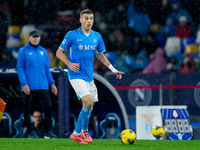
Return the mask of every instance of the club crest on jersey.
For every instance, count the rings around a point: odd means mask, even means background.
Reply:
[[[40,51],[40,54],[43,55],[43,51]]]
[[[93,42],[96,43],[98,41],[95,39],[93,39]]]

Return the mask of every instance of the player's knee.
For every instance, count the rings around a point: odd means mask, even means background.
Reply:
[[[88,109],[91,109],[94,103],[93,104],[93,100],[91,96],[89,95],[85,96],[82,98],[83,105]]]
[[[88,99],[88,100],[83,102],[83,104],[87,109],[91,109],[93,106],[93,100]]]
[[[86,108],[89,109],[91,109],[93,105],[93,102],[92,101],[88,101],[86,104]]]

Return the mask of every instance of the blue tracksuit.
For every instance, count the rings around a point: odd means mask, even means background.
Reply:
[[[21,91],[23,91],[23,86],[27,84],[29,85],[30,90],[48,90],[50,85],[54,83],[56,83],[55,82],[50,71],[49,72],[50,66],[49,59],[45,48],[41,47],[40,45],[35,48],[35,47],[30,45],[30,43],[29,41],[26,45],[19,50],[17,62],[17,68],[20,84],[21,82]]]

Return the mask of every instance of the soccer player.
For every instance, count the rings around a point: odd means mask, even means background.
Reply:
[[[82,101],[83,106],[78,118],[78,122],[72,135],[71,134],[71,138],[81,144],[85,144],[93,142],[93,141],[88,132],[88,128],[89,120],[91,115],[91,111],[93,108],[94,103],[98,101],[98,97],[97,90],[96,86],[94,82],[93,73],[94,58],[96,53],[97,58],[114,73],[116,74],[117,78],[121,79],[124,73],[119,71],[115,69],[112,65],[107,59],[103,53],[106,51],[105,45],[102,38],[100,34],[91,29],[93,25],[94,20],[94,16],[92,11],[88,9],[84,9],[80,14],[80,19],[81,27],[75,30],[68,32],[65,36],[56,53],[56,56],[68,66],[68,77],[71,84],[77,95],[78,99]],[[67,51],[67,58],[65,57],[64,52]]]

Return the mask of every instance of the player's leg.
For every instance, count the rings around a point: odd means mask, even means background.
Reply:
[[[93,141],[88,132],[88,127],[89,121],[91,114],[91,110],[93,106],[93,100],[91,94],[89,94],[81,98],[83,105],[82,111],[80,112],[82,112],[81,121],[81,129],[82,127],[81,135],[84,141],[89,143],[93,142]]]
[[[76,93],[79,100],[81,100],[85,95],[89,95],[90,94],[85,81],[84,81],[80,79],[72,79],[74,80],[69,80],[72,86]],[[71,139],[72,139],[76,141],[81,144],[87,144],[83,139],[82,141],[81,133],[82,123],[82,119],[85,114],[85,109],[87,112],[87,108],[85,108],[85,105],[80,112],[79,116],[78,117],[78,121],[73,133],[72,132]]]
[[[88,117],[86,121],[86,117],[85,120],[85,122],[83,122],[84,120],[84,118],[82,118],[82,131],[81,133],[82,137],[84,140],[85,141],[89,143],[93,142],[93,141],[88,132],[88,128],[90,116],[91,116],[91,112],[93,109],[94,102],[97,102],[98,101],[98,97],[96,85],[95,86],[94,81],[90,81],[92,82],[87,83],[87,86],[89,90],[90,94],[85,96],[82,98],[83,106],[85,106],[85,107],[90,109],[90,110],[89,114],[85,115]]]
[[[72,132],[71,139],[72,139],[76,141],[81,144],[87,144],[82,138],[81,134],[82,122],[82,117],[84,113],[84,109],[83,111],[84,107],[83,107],[78,117],[78,121],[73,133]]]
[[[78,117],[78,121],[73,133],[72,132],[71,139],[72,139],[76,141],[81,144],[87,144],[82,138],[81,134],[82,122],[82,116],[84,112],[83,109],[84,109],[83,107]]]
[[[89,121],[91,114],[91,110],[93,106],[93,100],[91,95],[89,95],[91,94],[87,95],[81,98],[83,106],[82,111],[82,122],[81,120],[82,126],[82,131],[85,132],[83,131],[88,131],[88,127]]]

